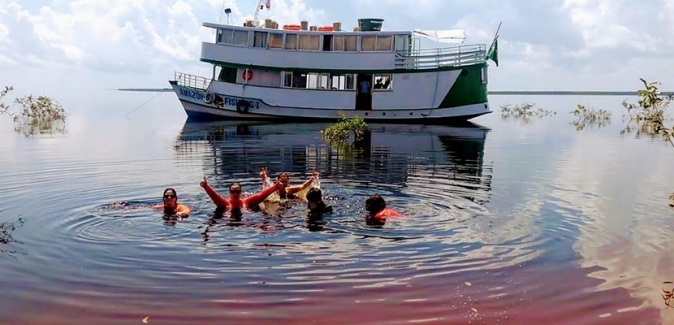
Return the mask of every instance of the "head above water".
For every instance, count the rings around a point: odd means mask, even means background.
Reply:
[[[386,208],[386,203],[384,199],[379,195],[377,194],[372,194],[366,199],[365,204],[365,208],[369,213],[373,215],[378,213]]]
[[[285,190],[289,183],[289,177],[287,173],[285,172],[281,172],[277,178],[279,184],[278,187],[278,191],[283,192],[285,192]]]
[[[230,198],[240,198],[242,189],[239,183],[234,183],[229,186],[229,192]]]
[[[176,191],[172,188],[166,188],[163,193],[163,202],[166,208],[167,207],[173,207],[177,206],[177,195]]]
[[[317,207],[323,206],[324,204],[322,198],[322,192],[319,188],[313,187],[307,192],[306,197],[308,204],[308,208],[311,210]]]

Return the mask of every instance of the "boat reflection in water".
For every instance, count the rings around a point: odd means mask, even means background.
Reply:
[[[369,124],[370,128],[359,141],[354,141],[352,146],[330,146],[321,139],[319,131],[330,125],[326,123],[305,123],[241,122],[229,121],[203,123],[187,122],[178,138],[176,148],[181,157],[192,157],[195,152],[203,153],[207,159],[204,168],[234,181],[259,183],[258,173],[261,167],[268,166],[273,177],[282,171],[289,173],[294,184],[309,177],[312,167],[321,172],[321,182],[332,182],[354,186],[404,190],[409,182],[417,182],[423,178],[440,181],[451,179],[455,186],[468,188],[469,198],[476,202],[484,202],[491,185],[491,166],[484,166],[483,157],[485,143],[489,129],[470,122],[453,126],[380,124]]]

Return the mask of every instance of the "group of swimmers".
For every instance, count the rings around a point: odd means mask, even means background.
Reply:
[[[230,184],[228,198],[224,197],[211,187],[205,176],[200,183],[218,210],[223,211],[227,210],[239,213],[243,210],[255,210],[274,193],[287,202],[298,201],[307,201],[308,217],[319,217],[333,212],[332,206],[328,205],[323,201],[322,192],[319,186],[310,187],[317,182],[319,174],[314,170],[310,179],[299,185],[290,186],[288,173],[282,172],[273,184],[268,175],[268,170],[265,166],[260,172],[263,185],[263,190],[250,196],[242,197],[242,189],[239,183]],[[386,206],[386,202],[379,194],[372,194],[365,201],[365,209],[368,213],[365,220],[368,224],[381,225],[385,224],[388,218],[400,217],[398,212]],[[176,191],[172,188],[167,188],[163,194],[163,204],[156,207],[162,209],[167,216],[188,217],[191,211],[187,205],[179,204]],[[297,194],[307,189],[304,199]]]

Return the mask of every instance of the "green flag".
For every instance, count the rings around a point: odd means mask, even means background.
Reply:
[[[487,60],[491,60],[495,62],[495,63],[498,68],[498,36],[497,36],[492,43],[487,54]]]

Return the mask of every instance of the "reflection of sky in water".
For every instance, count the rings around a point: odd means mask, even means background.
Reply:
[[[321,144],[312,125],[258,127],[246,140],[228,140],[226,134],[213,145],[200,141],[176,141],[176,137],[202,133],[201,126],[191,131],[171,94],[164,94],[126,119],[124,115],[153,94],[125,95],[123,106],[97,114],[94,103],[78,110],[70,118],[66,134],[28,140],[13,133],[10,123],[0,119],[0,176],[7,181],[0,198],[4,210],[0,222],[11,222],[22,216],[28,221],[12,235],[21,242],[13,248],[32,257],[30,270],[0,261],[7,275],[23,275],[25,279],[6,286],[7,290],[37,291],[28,281],[37,280],[83,288],[95,283],[104,288],[117,280],[117,290],[136,286],[149,288],[147,293],[128,294],[128,299],[148,299],[159,294],[178,294],[195,284],[204,291],[190,294],[212,302],[228,300],[214,289],[201,286],[222,281],[223,274],[241,284],[226,284],[226,289],[245,302],[267,294],[268,302],[284,299],[318,299],[309,293],[315,291],[336,299],[350,292],[345,287],[371,289],[410,285],[422,282],[448,284],[452,275],[518,267],[525,275],[528,269],[570,272],[599,265],[589,276],[605,280],[594,289],[602,291],[622,286],[649,306],[661,307],[660,288],[671,270],[668,195],[672,191],[666,178],[672,152],[668,145],[620,135],[620,98],[574,97],[492,97],[492,107],[497,110],[500,103],[531,101],[561,113],[524,125],[516,121],[502,122],[497,113],[475,120],[490,128],[483,149],[476,132],[464,130],[445,142],[437,134],[443,127],[418,128],[388,125],[383,137],[373,137],[369,164],[341,158]],[[281,170],[288,171],[294,184],[306,179],[312,166],[318,168],[325,193],[339,199],[330,203],[357,213],[339,213],[327,220],[324,232],[311,232],[301,217],[281,220],[249,213],[238,226],[226,220],[205,222],[213,206],[198,185],[203,174],[223,192],[229,182],[242,181],[245,193],[260,189],[257,173],[262,165],[270,165],[273,178]],[[180,200],[193,206],[196,217],[167,226],[145,210],[91,212],[95,208],[118,200],[135,200],[156,205],[164,187],[176,187]],[[374,191],[385,194],[390,204],[409,216],[378,229],[364,226],[360,219],[364,197]],[[570,124],[569,112],[577,102],[614,111],[613,126],[577,133]],[[63,294],[55,285],[41,288],[45,296]],[[78,297],[108,299],[104,289]],[[246,284],[265,282],[268,287],[254,287],[246,297]],[[166,286],[178,276],[195,282]],[[437,299],[437,293],[420,294],[409,299]],[[300,205],[289,212],[300,217],[304,207]],[[538,275],[533,285],[543,286],[545,278]],[[27,204],[27,198],[39,199],[39,204]],[[663,311],[661,317],[668,321],[671,313]],[[579,293],[563,292],[560,299]],[[67,261],[68,265],[54,264],[56,259]],[[260,134],[264,131],[274,134],[271,138]]]

